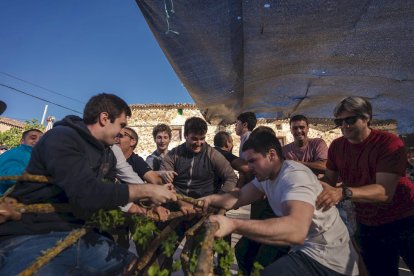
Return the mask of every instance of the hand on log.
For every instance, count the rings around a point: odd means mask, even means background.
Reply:
[[[146,215],[148,210],[147,208],[140,206],[134,203],[132,203],[127,212],[131,214],[135,214]]]
[[[171,214],[170,210],[161,206],[154,207],[152,211],[158,215],[160,221],[164,222],[168,220],[169,218],[170,212]]]
[[[188,215],[195,214],[197,213],[196,209],[195,209],[193,204],[189,203],[180,200],[177,202],[180,208],[180,210],[183,214]]]
[[[218,212],[220,209],[215,207],[205,205],[205,200],[204,200],[206,197],[199,199],[195,199],[184,195],[178,194],[177,195],[177,199],[191,204],[194,205],[194,209],[198,212],[202,212],[207,213],[207,212],[214,213]]]
[[[8,220],[20,220],[21,218],[21,213],[17,211],[6,201],[0,203],[0,224],[3,223]]]
[[[213,224],[217,225],[217,229],[214,233],[214,237],[219,238],[221,238],[230,234],[234,232],[235,228],[234,220],[227,217],[223,215],[213,215],[209,217],[209,222]]]

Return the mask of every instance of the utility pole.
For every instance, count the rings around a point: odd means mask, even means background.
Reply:
[[[41,125],[43,125],[47,111],[48,107],[48,105],[45,105],[44,111],[41,121]]]

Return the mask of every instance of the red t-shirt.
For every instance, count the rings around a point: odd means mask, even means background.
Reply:
[[[345,138],[341,137],[333,141],[328,150],[328,154],[327,169],[338,172],[343,182],[350,187],[358,187],[376,183],[376,173],[379,172],[391,173],[401,175],[400,181],[398,182],[393,199],[391,203],[355,203],[357,220],[362,224],[374,226],[392,222],[407,217],[414,215],[414,185],[406,176],[405,171],[407,159],[403,142],[396,136],[390,133],[376,130],[372,130],[369,136],[362,142],[358,144],[352,144]]]

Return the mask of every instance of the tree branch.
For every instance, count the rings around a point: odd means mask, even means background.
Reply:
[[[49,249],[41,256],[37,258],[35,262],[19,274],[19,276],[27,276],[35,274],[38,270],[46,264],[60,253],[65,249],[72,245],[76,242],[83,236],[88,232],[85,228],[81,228],[71,231],[69,234],[62,242],[62,240],[58,241],[54,247]]]

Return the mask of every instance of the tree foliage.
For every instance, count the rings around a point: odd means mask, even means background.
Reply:
[[[25,121],[25,124],[24,129],[21,129],[14,127],[6,131],[2,132],[0,132],[0,145],[4,145],[8,147],[9,149],[17,146],[20,145],[20,141],[22,136],[22,133],[26,130],[34,128],[44,131],[45,127],[40,124],[37,119],[33,119]]]

